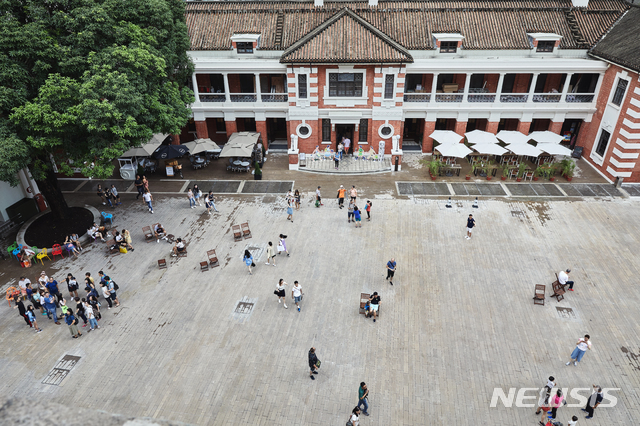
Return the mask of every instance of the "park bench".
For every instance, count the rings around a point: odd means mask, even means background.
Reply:
[[[212,268],[215,267],[219,266],[219,263],[215,248],[211,250],[207,251],[208,260],[210,265]]]
[[[546,285],[536,284],[535,287],[535,291],[533,299],[534,299],[534,304],[544,305],[545,303],[545,291]]]

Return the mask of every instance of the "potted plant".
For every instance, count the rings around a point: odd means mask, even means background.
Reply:
[[[560,166],[562,174],[567,180],[568,181],[572,181],[573,176],[576,164],[574,163],[576,162],[571,159],[566,157],[561,161]]]
[[[508,164],[505,163],[501,168],[502,172],[501,180],[505,181],[507,178],[509,174],[509,168]]]
[[[466,174],[465,177],[466,180],[470,180],[470,174]]]
[[[254,164],[254,180],[262,180],[262,172],[259,163],[256,161]]]
[[[557,165],[555,164],[549,163],[545,163],[542,165],[543,173],[550,181],[554,181],[555,179],[554,175],[556,171]]]
[[[428,163],[429,170],[432,180],[436,180],[438,175],[439,175],[440,168],[442,167],[442,163],[440,160],[434,159]]]
[[[526,167],[526,164],[523,162],[521,162],[518,168],[518,172],[516,178],[517,182],[520,182],[522,179],[524,175]]]
[[[539,177],[543,175],[544,173],[544,169],[540,166],[535,169],[533,179],[535,181],[539,180]]]

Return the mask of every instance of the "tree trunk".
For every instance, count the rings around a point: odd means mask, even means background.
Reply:
[[[65,220],[69,218],[70,211],[66,201],[58,185],[57,178],[54,173],[49,167],[46,171],[46,176],[44,180],[35,179],[36,182],[41,193],[45,198],[55,218],[59,220]]]

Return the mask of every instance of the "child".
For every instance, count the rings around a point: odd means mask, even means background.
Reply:
[[[69,310],[69,309],[66,305],[66,301],[63,297],[62,300],[58,303],[60,303],[60,308],[62,312],[62,315],[66,315]]]
[[[26,312],[29,320],[31,324],[35,329],[36,333],[43,331],[38,327],[37,323],[37,319],[34,311],[34,307],[31,305],[29,305]]]
[[[369,221],[371,220],[370,213],[372,205],[371,201],[367,200],[365,209],[367,214],[367,220]]]
[[[355,206],[354,209],[354,214],[355,218],[356,228],[358,228],[362,226],[361,221],[361,213],[357,206]]]

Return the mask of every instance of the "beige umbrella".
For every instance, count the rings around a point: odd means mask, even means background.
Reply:
[[[469,144],[497,144],[498,140],[494,134],[485,131],[477,130],[477,129],[470,132],[465,133],[465,137],[466,137]]]
[[[151,140],[147,143],[139,147],[132,148],[127,151],[120,156],[122,157],[143,157],[150,156],[161,144],[166,138],[169,134],[154,134]]]
[[[247,132],[233,133],[228,141],[224,146],[220,154],[220,157],[250,157],[254,147],[260,137],[260,133]]]
[[[428,136],[441,144],[452,144],[459,143],[464,137],[452,131],[446,130],[437,130],[432,133]]]
[[[188,147],[190,153],[195,154],[207,151],[219,150],[221,148],[214,142],[208,138],[201,138],[194,141],[185,143],[183,144]]]

